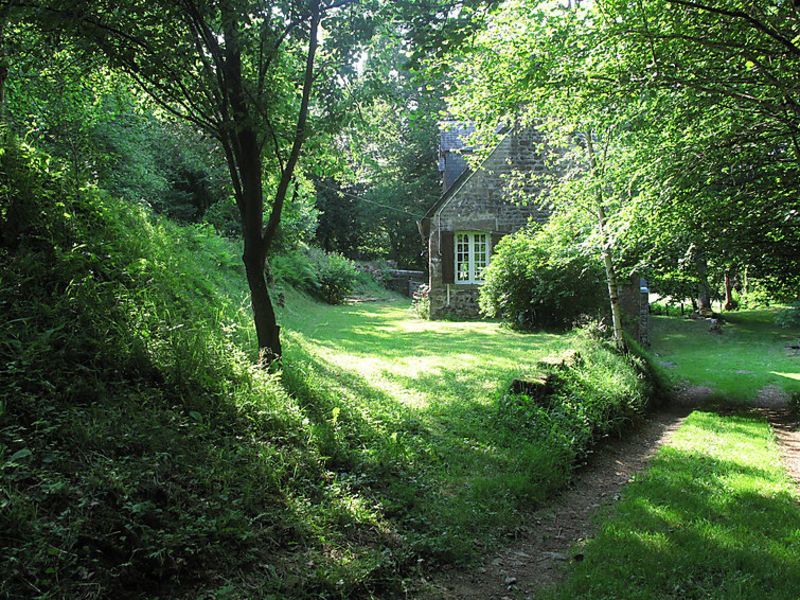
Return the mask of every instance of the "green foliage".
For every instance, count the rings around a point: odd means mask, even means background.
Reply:
[[[333,307],[321,305],[288,288],[283,320],[287,332],[286,368],[277,376],[256,368],[240,348],[252,346],[241,264],[233,245],[203,226],[181,227],[89,187],[74,195],[57,162],[24,146],[10,146],[0,156],[0,307],[7,319],[0,323],[0,476],[4,493],[0,526],[0,596],[29,597],[33,584],[39,597],[85,599],[130,594],[178,598],[325,597],[391,597],[414,566],[468,558],[475,553],[475,539],[488,543],[498,527],[513,527],[525,506],[542,502],[568,479],[574,457],[565,425],[553,437],[521,436],[518,421],[497,419],[493,397],[526,363],[572,342],[571,336],[525,335],[503,329],[496,323],[432,323],[409,318],[407,307],[394,303]],[[597,379],[639,399],[625,381],[641,381],[603,347],[584,352],[607,373]],[[313,269],[323,252],[303,253]],[[334,258],[333,272],[350,270]]]
[[[341,180],[325,179],[319,181],[317,189],[317,206],[322,213],[316,235],[320,245],[327,251],[339,251],[351,258],[364,259],[380,258],[390,260],[402,268],[423,268],[423,248],[415,223],[435,201],[441,186],[437,169],[438,118],[443,107],[440,92],[433,90],[417,71],[409,69],[409,50],[402,37],[410,34],[395,22],[379,23],[375,34],[366,46],[361,71],[353,80],[346,99],[348,106],[357,105],[359,111],[348,111],[339,122],[340,140],[345,142]]]
[[[430,318],[430,286],[426,284],[421,284],[418,289],[413,292],[412,299],[412,310],[420,317],[424,319]]]
[[[498,398],[498,422],[516,432],[518,436],[540,440],[549,448],[572,460],[584,457],[600,439],[618,432],[644,413],[654,396],[654,382],[644,357],[633,354],[621,355],[606,341],[599,341],[592,325],[579,329],[574,348],[580,352],[580,358],[574,363],[547,370],[553,392],[542,398],[533,398],[523,394],[505,393]]]
[[[489,25],[468,40],[464,51],[448,58],[455,82],[448,109],[459,118],[478,121],[483,139],[491,139],[500,123],[534,124],[554,152],[555,177],[532,176],[548,184],[548,199],[561,210],[594,215],[593,246],[627,267],[643,266],[668,284],[658,291],[678,297],[697,297],[698,288],[719,283],[722,273],[749,270],[763,280],[772,296],[797,289],[800,272],[800,241],[796,203],[799,164],[795,131],[800,123],[800,110],[784,108],[784,101],[798,107],[796,88],[787,94],[787,85],[800,74],[800,54],[791,6],[778,0],[768,0],[758,12],[741,0],[725,0],[715,4],[662,0],[631,3],[611,0],[555,6],[518,0],[510,0],[489,15]]]
[[[199,222],[212,205],[230,194],[223,158],[207,137],[186,125],[165,117],[127,76],[110,72],[98,58],[78,57],[75,48],[22,28],[18,33],[20,47],[12,49],[22,55],[12,63],[5,107],[5,116],[10,130],[67,162],[74,186],[89,178],[113,195],[134,202],[145,202],[158,212],[184,222]]]
[[[300,245],[298,248],[277,254],[270,259],[270,266],[276,282],[290,285],[307,293],[329,304],[341,304],[347,296],[351,295],[359,283],[363,283],[371,276],[358,270],[354,262],[335,252],[328,253],[316,248]]]
[[[102,158],[102,168],[98,173],[98,185],[115,196],[134,202],[145,202],[156,211],[181,222],[198,222],[203,220],[209,208],[230,195],[226,172],[214,144],[206,137],[180,123],[159,119],[150,111],[138,111],[123,98],[117,100],[114,112],[92,131],[92,151]],[[112,110],[101,105],[100,110],[108,112]]]
[[[348,295],[352,293],[356,282],[360,275],[353,262],[338,253],[315,252],[315,264],[317,275],[317,283],[315,291],[315,295],[329,304],[341,304]]]
[[[180,227],[89,187],[77,195],[59,163],[27,147],[13,144],[0,150],[0,346],[0,556],[0,596],[84,599],[124,595],[182,597],[274,597],[347,594],[387,564],[372,531],[380,527],[380,515],[363,505],[352,485],[330,485],[307,409],[288,395],[277,377],[252,366],[256,359],[240,349],[253,346],[241,264],[234,246],[202,226]],[[314,571],[298,567],[294,556],[277,550],[301,546]],[[350,557],[346,570],[326,553],[333,547]]]
[[[595,262],[579,255],[565,255],[552,251],[550,236],[522,231],[506,236],[495,246],[495,252],[486,273],[486,280],[480,291],[480,304],[482,312],[490,316],[499,316],[510,326],[516,329],[527,330],[552,327],[567,327],[584,314],[595,315],[599,313],[603,304],[602,272]]]
[[[760,309],[769,306],[771,302],[775,299],[773,295],[764,283],[757,280],[749,280],[747,288],[740,291],[734,290],[734,297],[741,308],[750,309]]]
[[[775,314],[775,323],[780,327],[786,329],[800,329],[800,303],[796,303],[787,308],[779,309]]]

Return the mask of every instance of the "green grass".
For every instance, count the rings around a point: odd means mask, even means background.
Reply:
[[[350,488],[331,482],[305,411],[274,376],[254,367],[254,339],[238,245],[217,236],[207,227],[181,227],[87,186],[77,198],[56,161],[20,144],[0,149],[0,475],[0,598],[189,598],[314,597],[355,593],[367,596],[365,581],[376,587],[394,565],[384,551],[392,534],[384,516]]]
[[[327,407],[316,418],[333,465],[357,462],[383,474],[384,482],[393,481],[386,473],[386,464],[396,465],[402,473],[385,492],[387,514],[413,527],[419,535],[412,543],[418,552],[436,561],[462,560],[475,552],[475,545],[519,522],[521,511],[545,500],[568,480],[576,453],[587,450],[591,436],[610,432],[644,408],[643,381],[625,360],[582,336],[544,333],[524,334],[511,331],[497,323],[481,321],[461,322],[425,321],[412,314],[407,300],[336,307],[323,306],[298,295],[289,296],[283,317],[287,342],[285,381],[290,389],[311,399],[310,404]],[[569,347],[579,347],[591,367],[570,374],[575,387],[566,393],[558,415],[506,401],[502,411],[499,402],[513,378],[528,375],[542,357]],[[582,410],[594,402],[600,407],[595,415]],[[591,396],[591,402],[574,401],[580,394]],[[359,446],[363,448],[339,457],[342,450]],[[349,445],[335,442],[350,435]],[[577,421],[592,425],[570,426]],[[303,386],[315,388],[303,394]]]
[[[583,335],[515,334],[493,323],[430,323],[411,316],[407,301],[330,308],[288,289],[283,315],[286,361],[281,374],[255,368],[255,344],[238,245],[215,235],[208,227],[182,227],[86,186],[77,194],[57,161],[14,142],[0,151],[0,342],[0,598],[156,598],[236,600],[255,598],[385,598],[402,595],[402,581],[422,565],[474,556],[481,543],[517,524],[523,510],[565,483],[576,460],[596,437],[608,434],[643,410],[648,387],[641,366]],[[542,356],[573,343],[585,354],[586,368],[566,372],[553,408],[498,393]]]
[[[649,470],[624,489],[621,499],[596,536],[584,545],[585,560],[574,568],[567,583],[546,597],[550,599],[625,599],[693,599],[742,600],[756,598],[796,600],[800,589],[800,511],[797,489],[785,474],[772,432],[762,418],[747,415],[727,416],[695,411],[653,461]]]
[[[692,320],[684,318],[657,316],[652,317],[652,350],[658,360],[667,365],[666,371],[674,383],[687,382],[692,385],[708,386],[714,389],[718,398],[740,403],[752,401],[760,389],[774,385],[788,392],[800,392],[800,356],[784,348],[788,343],[797,344],[800,331],[779,328],[774,322],[774,310],[750,310],[724,314],[725,322],[722,334],[708,333],[709,322],[705,320]]]
[[[512,431],[497,425],[497,398],[513,378],[532,370],[537,360],[574,342],[573,337],[553,334],[524,335],[505,330],[496,322],[430,322],[414,316],[405,298],[391,303],[369,303],[340,307],[325,307],[295,293],[289,299],[285,313],[287,385],[301,394],[303,386],[316,385],[316,392],[308,394],[316,406],[322,406],[321,398],[328,398],[327,413],[317,417],[323,422],[338,416],[339,426],[365,441],[363,450],[340,460],[346,464],[355,461],[383,476],[381,485],[394,481],[386,491],[385,508],[394,519],[413,525],[419,535],[413,542],[419,552],[437,560],[462,559],[474,552],[473,540],[482,540],[493,527],[509,526],[516,520],[520,501],[540,501],[565,480],[570,465],[535,441],[514,436]],[[348,445],[331,442],[329,452],[335,459]],[[406,473],[392,480],[389,464]]]

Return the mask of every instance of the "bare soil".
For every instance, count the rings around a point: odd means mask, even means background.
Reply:
[[[592,516],[618,499],[620,490],[638,472],[644,470],[648,461],[682,423],[694,407],[701,406],[714,392],[712,388],[696,386],[683,389],[668,409],[655,413],[623,439],[607,442],[577,473],[570,487],[552,501],[551,505],[534,511],[503,548],[491,551],[481,558],[477,565],[469,568],[449,568],[422,582],[409,597],[419,600],[501,600],[534,599],[538,592],[561,582],[568,563],[584,559],[579,550],[580,542],[591,537],[596,531]],[[759,393],[757,405],[773,426],[789,474],[800,484],[800,432],[796,420],[791,417],[785,397],[779,389],[768,387]]]
[[[501,550],[486,554],[477,565],[466,570],[462,568],[446,569],[424,583],[413,597],[422,600],[507,600],[521,598],[534,598],[537,591],[560,582],[565,565],[571,561],[582,560],[582,555],[570,552],[577,543],[592,536],[594,531],[593,515],[619,498],[619,491],[636,473],[644,469],[649,459],[680,425],[689,411],[688,406],[682,403],[652,415],[624,438],[610,441],[602,446],[576,474],[570,487],[553,500],[552,504],[534,512]]]

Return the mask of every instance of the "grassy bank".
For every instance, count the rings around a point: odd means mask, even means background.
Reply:
[[[399,302],[330,308],[288,289],[283,317],[287,359],[282,373],[273,375],[253,367],[255,346],[238,246],[199,226],[181,227],[88,186],[79,190],[52,159],[20,145],[0,150],[0,425],[0,596],[14,598],[190,598],[227,600],[257,598],[385,598],[403,595],[402,579],[433,563],[469,557],[499,533],[518,524],[523,509],[541,501],[568,480],[573,464],[597,439],[637,416],[647,402],[648,386],[640,366],[585,335],[514,334],[493,323],[431,323],[414,318]],[[526,373],[539,357],[569,346],[580,347],[588,367],[566,372],[551,405],[546,408],[503,393],[512,377]]]
[[[412,315],[406,302],[360,304],[346,307],[327,307],[293,296],[288,303],[283,320],[290,329],[286,378],[289,387],[325,413],[317,415],[318,423],[327,424],[329,440],[350,436],[355,443],[332,445],[324,451],[336,460],[336,452],[347,451],[344,463],[355,461],[382,470],[381,462],[399,466],[408,475],[395,480],[384,477],[379,486],[386,486],[383,507],[392,518],[412,526],[407,537],[417,552],[433,562],[460,560],[471,556],[493,537],[518,524],[524,511],[543,501],[568,481],[575,461],[592,447],[593,440],[616,431],[643,411],[649,397],[648,382],[641,369],[589,336],[580,334],[518,334],[492,322],[430,322]],[[530,377],[539,359],[572,346],[584,354],[585,362],[562,373],[564,384],[547,409],[530,399],[507,395],[511,379]]]
[[[181,227],[87,187],[75,194],[73,183],[50,158],[22,145],[0,151],[0,363],[0,596],[11,598],[188,598],[311,597],[343,591],[368,595],[367,583],[379,588],[382,575],[396,568],[384,552],[389,534],[385,518],[359,496],[332,482],[306,412],[275,377],[252,367],[254,344],[238,247],[203,227]]]
[[[686,318],[658,316],[652,317],[652,343],[654,352],[675,384],[686,382],[692,385],[708,386],[714,389],[718,398],[741,403],[753,400],[766,386],[775,386],[787,392],[800,392],[800,356],[784,347],[788,344],[797,344],[800,330],[782,329],[774,323],[775,311],[766,309],[724,313],[725,323],[720,334],[709,332],[709,322],[705,320],[691,320]]]
[[[567,584],[548,596],[549,600],[582,598],[596,600],[607,598],[644,599],[694,599],[741,600],[752,598],[793,599],[800,587],[800,508],[797,490],[785,475],[770,427],[761,418],[746,415],[732,416],[695,412],[654,460],[649,470],[624,489],[622,500],[613,509],[597,535],[582,548],[586,559],[575,568]]]

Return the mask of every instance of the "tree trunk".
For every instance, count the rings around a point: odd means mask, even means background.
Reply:
[[[234,13],[225,13],[226,40],[225,81],[231,109],[231,118],[224,133],[232,154],[229,159],[232,174],[239,183],[237,202],[240,213],[244,243],[243,260],[251,296],[251,302],[256,331],[260,363],[266,365],[281,357],[281,347],[278,327],[267,284],[265,272],[267,247],[263,233],[264,206],[261,150],[244,87],[237,17]]]
[[[241,49],[238,42],[237,14],[225,14],[226,42],[226,78],[233,121],[227,133],[236,175],[234,179],[240,182],[240,195],[237,199],[241,215],[244,240],[243,260],[251,294],[251,300],[259,350],[259,362],[266,365],[281,358],[280,328],[277,323],[266,280],[266,257],[279,226],[285,201],[304,139],[311,90],[314,78],[313,71],[318,41],[318,30],[321,17],[319,0],[312,0],[311,5],[310,30],[301,100],[292,147],[287,160],[282,164],[281,175],[266,226],[264,226],[264,208],[261,148],[248,102],[242,72]]]
[[[724,310],[729,311],[737,309],[737,304],[732,295],[733,287],[733,278],[730,271],[726,269],[724,276],[725,298]]]
[[[618,282],[609,247],[610,242],[606,238],[605,226],[606,222],[606,218],[602,203],[598,208],[599,225],[603,247],[602,251],[602,255],[607,282],[612,319],[613,328],[615,341],[618,348],[623,351],[627,350],[624,338],[621,313],[622,314],[618,291]]]
[[[697,296],[697,310],[700,315],[709,316],[713,313],[711,302],[711,296],[708,281],[708,270],[706,257],[702,251],[695,254],[695,263],[699,281]]]
[[[8,20],[9,6],[0,7],[0,125],[4,124],[5,120],[5,84],[8,76],[9,62],[5,36],[6,38],[6,28]]]
[[[259,362],[268,364],[281,357],[281,347],[278,327],[266,280],[266,255],[262,233],[263,213],[263,188],[260,159],[257,153],[240,162],[243,200],[242,205],[242,221],[244,241],[243,259],[251,296],[251,301],[259,351]],[[244,131],[239,134],[239,143],[245,149],[257,151],[255,136]]]
[[[627,351],[622,324],[622,314],[618,291],[618,282],[610,251],[611,243],[606,230],[607,219],[603,203],[603,191],[598,187],[596,194],[596,212],[602,247],[602,256],[607,283],[615,343],[618,349],[622,351]],[[592,130],[586,132],[586,145],[590,166],[594,175],[599,170],[592,140]]]
[[[281,357],[282,349],[280,341],[280,328],[277,324],[276,317],[272,304],[265,276],[265,260],[259,248],[260,244],[255,248],[245,240],[245,248],[243,258],[251,296],[251,301],[259,351],[259,362],[266,365]]]

